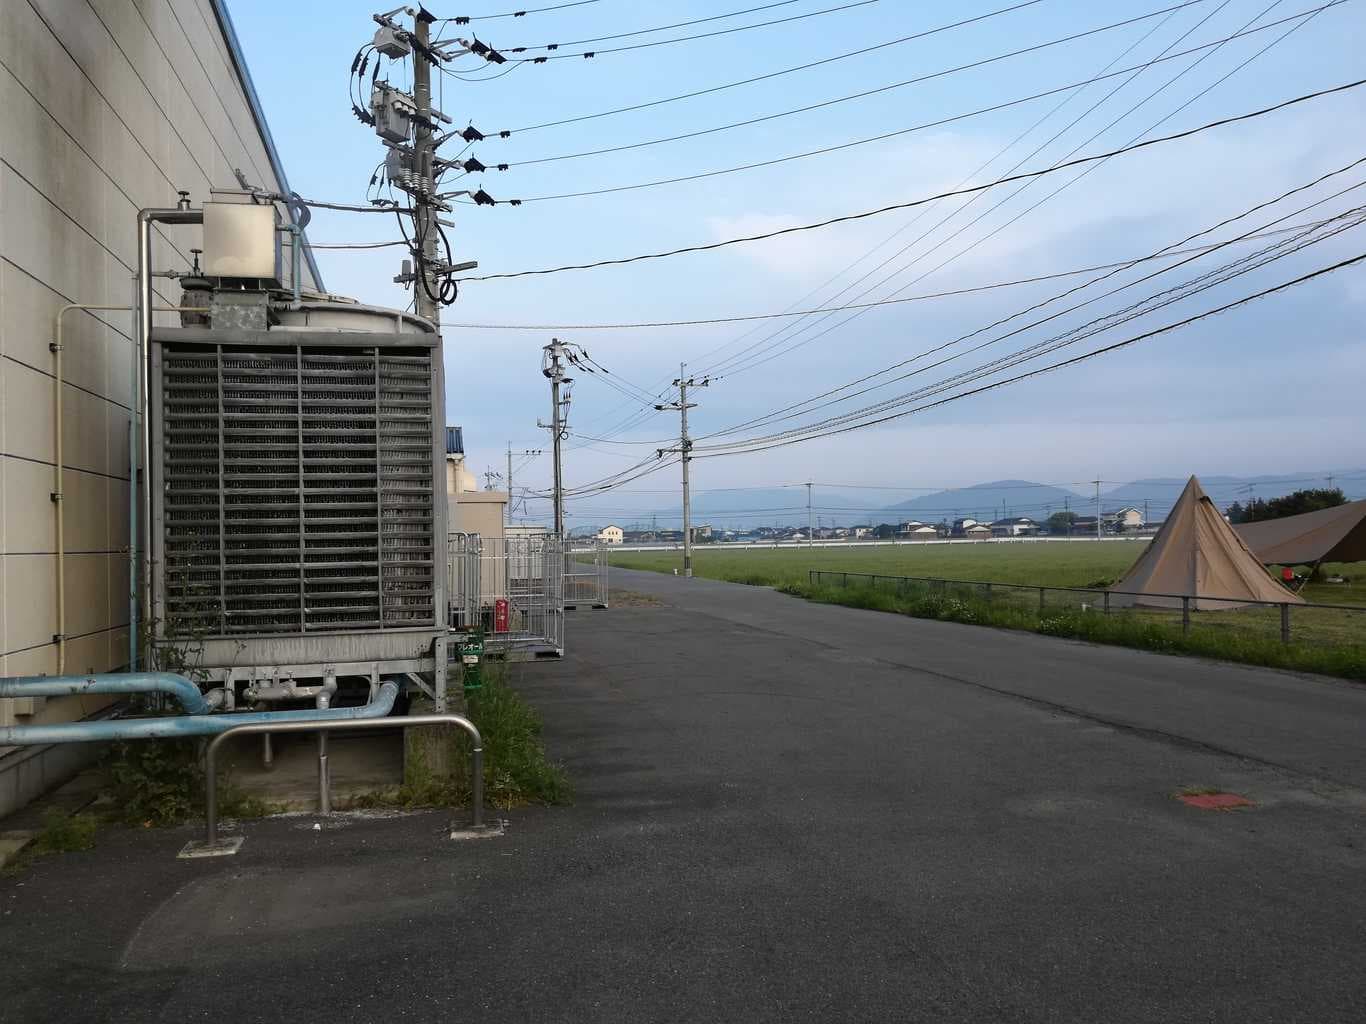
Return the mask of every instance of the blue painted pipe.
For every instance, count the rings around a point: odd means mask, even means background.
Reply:
[[[83,742],[103,742],[213,735],[243,724],[383,718],[392,711],[400,688],[395,682],[384,682],[374,701],[362,707],[318,709],[273,712],[231,713],[130,720],[87,721],[42,725],[0,727],[0,747]]]
[[[79,696],[92,694],[125,695],[159,692],[175,697],[187,715],[206,715],[213,707],[193,681],[177,674],[163,672],[104,673],[84,676],[39,676],[0,678],[0,698]]]

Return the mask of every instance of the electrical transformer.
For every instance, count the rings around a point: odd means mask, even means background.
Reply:
[[[330,298],[278,302],[213,278],[185,283],[211,311],[152,331],[149,370],[153,644],[176,645],[212,679],[228,684],[348,676],[424,675],[438,694],[444,694],[446,663],[446,503],[444,499],[444,398],[440,339],[427,320]]]

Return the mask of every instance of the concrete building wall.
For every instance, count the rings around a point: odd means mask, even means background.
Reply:
[[[65,303],[130,305],[136,255],[135,216],[142,207],[173,207],[182,188],[197,206],[212,187],[233,188],[238,167],[252,184],[273,190],[284,188],[215,0],[5,0],[0,5],[0,393],[0,675],[53,673],[56,669],[54,458],[54,387],[52,341],[56,311]],[[106,671],[127,663],[129,428],[132,314],[72,311],[64,317],[64,472],[68,672]],[[158,269],[185,269],[199,241],[199,227],[156,229],[154,244]],[[37,711],[19,722],[73,718],[98,710],[94,702],[50,701],[35,709],[0,700],[0,723],[13,722],[20,711]],[[157,303],[175,305],[180,291],[169,280],[156,281]],[[305,287],[319,286],[305,264]]]

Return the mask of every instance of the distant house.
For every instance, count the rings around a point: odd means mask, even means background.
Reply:
[[[856,539],[861,539],[865,538],[872,532],[873,528],[869,526],[855,526],[850,529],[850,535]]]
[[[622,544],[625,538],[624,530],[616,525],[609,525],[596,534],[596,539],[600,542],[606,544]]]
[[[934,526],[917,521],[910,521],[899,526],[897,536],[902,539],[909,540],[925,540],[938,538],[938,529]]]
[[[1146,524],[1145,517],[1142,511],[1136,507],[1128,506],[1104,515],[1104,521],[1107,528],[1121,527],[1126,530],[1143,528]]]
[[[1036,535],[1039,531],[1039,524],[1027,517],[1008,517],[990,523],[990,531],[992,536],[1003,537],[1015,537]]]
[[[991,527],[974,519],[965,517],[954,521],[951,532],[952,536],[979,539],[992,536]]]
[[[1079,516],[1073,521],[1070,533],[1074,535],[1094,535],[1096,532],[1096,527],[1097,521],[1095,516]]]

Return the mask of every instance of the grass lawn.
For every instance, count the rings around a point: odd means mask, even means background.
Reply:
[[[1096,542],[1055,542],[944,544],[794,548],[727,549],[721,546],[699,545],[694,548],[694,573],[699,576],[755,585],[776,587],[807,582],[810,569],[1061,587],[1103,586],[1117,581],[1146,547],[1147,541],[1115,540]],[[1345,584],[1310,584],[1303,593],[1310,602],[1366,605],[1366,565],[1325,565],[1324,574],[1342,574],[1352,582]],[[668,573],[682,567],[682,551],[642,552],[611,550],[611,565]]]
[[[1292,644],[1280,642],[1280,612],[1272,606],[1193,614],[1191,630],[1183,632],[1179,612],[1144,609],[1101,615],[1099,594],[1048,593],[1041,609],[1036,591],[960,586],[898,585],[889,578],[875,586],[855,578],[810,584],[809,569],[1050,587],[1102,588],[1117,581],[1139,556],[1147,541],[1120,541],[786,548],[737,550],[702,545],[694,549],[695,575],[753,585],[774,587],[808,599],[961,622],[1050,633],[1054,635],[1174,653],[1186,653],[1366,680],[1366,612],[1291,609]],[[1309,584],[1303,595],[1312,603],[1366,605],[1366,571],[1354,566],[1325,566],[1325,575],[1343,574],[1348,584]],[[669,573],[681,567],[681,552],[612,552],[611,565]]]

